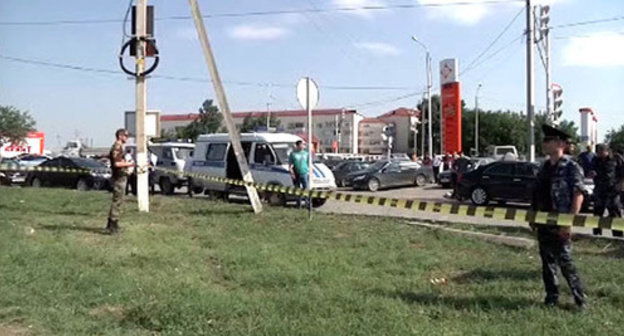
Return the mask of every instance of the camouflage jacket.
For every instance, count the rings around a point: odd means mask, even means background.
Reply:
[[[115,141],[110,150],[109,155],[112,173],[112,178],[117,178],[125,176],[124,169],[115,167],[115,162],[122,161],[124,160],[124,151],[123,144],[119,141]]]
[[[579,165],[568,156],[565,156],[557,162],[554,168],[549,160],[545,161],[540,170],[536,187],[533,199],[533,209],[543,211],[552,211],[560,213],[570,213],[572,209],[572,203],[575,190],[576,191],[582,192],[584,188],[583,179],[583,172]]]

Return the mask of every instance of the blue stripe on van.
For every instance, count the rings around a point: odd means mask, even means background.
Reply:
[[[318,172],[322,177],[323,178],[325,178],[326,177],[322,170],[318,165],[314,164],[313,163],[313,167],[316,168],[316,169]]]
[[[193,161],[192,164],[192,166],[198,166],[217,167],[224,168],[225,166],[225,162],[223,161]]]

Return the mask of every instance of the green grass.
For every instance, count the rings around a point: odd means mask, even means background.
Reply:
[[[125,231],[119,236],[104,236],[98,232],[105,223],[110,194],[46,189],[0,188],[0,334],[63,335],[465,335],[621,335],[624,322],[624,276],[621,245],[604,241],[580,240],[575,244],[575,257],[590,298],[591,309],[583,314],[567,308],[571,300],[566,285],[562,284],[562,308],[549,310],[540,306],[543,298],[538,251],[513,249],[404,224],[404,220],[318,214],[309,222],[305,211],[272,207],[255,216],[246,205],[221,203],[200,199],[153,197],[150,214],[138,213],[134,203],[126,202],[122,222]],[[447,285],[431,285],[431,278],[448,278]]]

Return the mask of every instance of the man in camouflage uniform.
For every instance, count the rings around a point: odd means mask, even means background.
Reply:
[[[115,134],[116,140],[112,146],[109,155],[112,173],[112,180],[113,186],[112,201],[109,213],[106,231],[111,234],[119,232],[119,218],[120,208],[123,202],[123,197],[127,182],[127,175],[126,168],[133,167],[135,163],[126,161],[124,158],[124,144],[127,142],[128,134],[125,129],[118,129]]]
[[[542,146],[543,152],[550,157],[544,163],[540,171],[532,204],[534,210],[549,212],[567,213],[578,214],[583,201],[583,174],[581,168],[564,153],[569,135],[553,127],[544,124],[542,128],[544,135]],[[558,288],[557,267],[561,268],[562,273],[568,283],[576,305],[583,310],[586,306],[586,298],[584,288],[573,262],[571,251],[571,228],[567,226],[557,226],[536,224],[542,266],[542,274],[546,292],[545,305],[550,306],[557,306],[559,294]]]
[[[623,211],[618,185],[624,176],[624,162],[622,162],[621,157],[612,154],[607,144],[600,144],[596,146],[596,154],[591,163],[593,170],[589,172],[589,176],[593,178],[595,187],[594,190],[595,201],[594,208],[594,215],[602,217],[607,209],[609,217],[622,217]],[[616,230],[612,231],[614,237],[623,237],[622,231]],[[601,235],[603,231],[599,228],[595,228],[592,232],[596,235]]]

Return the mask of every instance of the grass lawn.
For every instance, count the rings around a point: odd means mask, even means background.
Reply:
[[[261,215],[254,215],[248,206],[181,197],[153,197],[150,214],[139,213],[134,203],[126,202],[123,217],[124,232],[117,236],[105,236],[98,230],[105,225],[110,193],[2,187],[0,191],[0,335],[447,335],[624,335],[624,294],[623,245],[607,241],[580,240],[575,243],[575,257],[590,298],[590,309],[582,314],[570,308],[572,299],[563,283],[560,309],[544,309],[538,250],[520,250],[406,225],[403,220],[331,215],[315,213],[312,223],[307,220],[307,211],[268,207]],[[432,285],[431,278],[446,278],[446,284]]]

